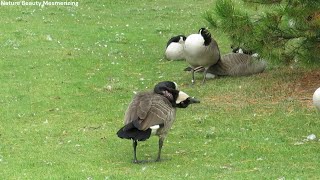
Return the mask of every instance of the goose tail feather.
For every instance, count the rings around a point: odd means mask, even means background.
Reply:
[[[120,138],[127,139],[131,139],[139,141],[144,141],[150,138],[151,132],[152,130],[149,128],[146,130],[145,131],[137,129],[134,125],[134,122],[132,122],[124,126],[118,130],[117,135]]]

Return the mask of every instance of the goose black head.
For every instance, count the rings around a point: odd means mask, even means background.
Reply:
[[[185,41],[186,40],[186,36],[182,35],[178,35],[176,36],[175,36],[169,39],[169,41],[167,43],[167,47],[173,42],[177,43],[181,43]]]
[[[178,41],[182,42],[180,41],[185,41],[186,40],[186,36],[182,35],[180,35],[180,40]]]
[[[160,93],[156,93],[161,95],[163,96],[169,100],[173,107],[176,107],[177,106],[176,101],[177,100],[179,96],[179,92],[178,90],[167,87],[161,87],[162,91],[161,89]]]
[[[231,45],[232,51],[234,53],[241,53],[251,55],[255,54],[254,53],[254,51],[252,50],[246,49],[242,47],[238,46],[235,46]]]
[[[238,52],[240,48],[241,47],[237,46],[231,45],[232,52],[234,53],[238,53]]]
[[[179,91],[176,89],[178,88],[176,83],[171,81],[162,81],[155,85],[154,89],[154,93],[162,95],[168,99],[172,104],[174,107],[176,106],[175,101],[177,98],[179,94]]]
[[[155,85],[154,90],[154,92],[158,94],[162,94],[163,96],[162,92],[166,90],[168,90],[168,88],[174,89],[177,90],[178,88],[177,84],[175,82],[171,81],[162,81]]]
[[[155,85],[154,92],[155,93],[162,95],[168,99],[171,103],[173,107],[184,108],[188,107],[188,105],[195,103],[199,103],[201,102],[193,97],[191,97],[182,91],[179,91],[176,83],[171,81],[162,81]]]
[[[200,28],[198,32],[200,35],[201,33],[201,35],[204,39],[204,45],[207,46],[211,43],[211,33],[205,28]]]

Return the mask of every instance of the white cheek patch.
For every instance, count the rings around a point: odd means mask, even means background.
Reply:
[[[178,86],[176,82],[172,82],[175,84],[175,89],[178,90]]]
[[[190,95],[188,95],[182,91],[179,91],[178,97],[176,101],[176,104],[180,104],[179,103],[186,100],[189,96]]]

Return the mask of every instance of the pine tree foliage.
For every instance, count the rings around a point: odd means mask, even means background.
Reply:
[[[244,6],[239,5],[235,0],[217,0],[214,8],[205,13],[205,19],[215,28],[222,30],[228,34],[234,46],[238,46],[258,52],[261,56],[269,59],[276,60],[286,63],[299,62],[315,62],[320,63],[320,0],[243,0]],[[256,10],[251,8],[256,6]]]

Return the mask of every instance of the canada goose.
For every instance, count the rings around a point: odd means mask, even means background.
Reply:
[[[160,161],[161,151],[163,144],[165,138],[173,123],[175,119],[176,111],[176,107],[181,108],[185,108],[189,105],[193,103],[197,103],[201,102],[194,98],[189,96],[185,93],[172,88],[167,86],[164,82],[162,87],[155,88],[158,93],[154,92],[143,92],[136,94],[132,101],[129,105],[126,111],[124,120],[125,126],[120,129],[117,133],[118,137],[128,139],[132,139],[133,141],[134,158],[133,162],[136,163],[142,162],[137,160],[136,152],[137,142],[147,140],[150,136],[152,131],[156,129],[156,133],[159,137],[159,146],[158,155],[156,161]],[[172,85],[173,83],[169,83]]]
[[[313,97],[313,103],[316,108],[320,111],[320,87],[314,92]]]
[[[253,57],[257,58],[259,57],[258,53],[255,53],[251,50],[245,49],[239,46],[235,46],[231,45],[231,48],[233,53],[237,53],[251,55]],[[205,69],[201,66],[199,66],[200,67],[196,68],[196,71],[194,72],[203,72],[204,70]],[[183,70],[185,71],[190,71],[193,69],[190,67],[188,67]],[[221,58],[227,59],[231,60],[229,58],[231,57],[225,58],[223,55]],[[239,55],[234,55],[235,57]],[[229,54],[226,56],[230,56]],[[211,74],[210,72],[207,73]],[[207,77],[208,79],[208,76]]]
[[[206,78],[213,78],[217,76],[243,76],[255,74],[260,73],[264,71],[267,65],[266,61],[262,60],[258,60],[258,59],[252,56],[246,54],[236,53],[230,53],[222,56],[220,61],[217,63],[209,67],[207,71]],[[198,72],[204,71],[204,67],[200,66],[196,68]],[[191,71],[191,67],[190,69],[189,67],[184,69],[186,71]]]
[[[185,43],[184,49],[186,61],[187,61],[192,69],[191,71],[192,73],[192,84],[194,84],[194,76],[195,68],[201,66],[205,68],[204,72],[203,83],[204,83],[206,79],[206,75],[208,68],[212,65],[216,64],[220,59],[220,53],[218,45],[216,41],[212,38],[210,33],[207,29],[203,28],[201,28],[198,32],[198,34],[192,34],[187,37]]]
[[[220,76],[243,76],[255,74],[263,72],[265,70],[267,63],[263,60],[259,60],[251,56],[246,54],[236,53],[228,53],[230,54],[223,55],[221,59],[217,64],[213,65],[208,69],[208,73]]]
[[[183,35],[179,35],[171,38],[167,43],[166,49],[165,51],[165,55],[168,60],[181,60],[185,59],[184,56],[184,43],[186,39],[187,38]]]

